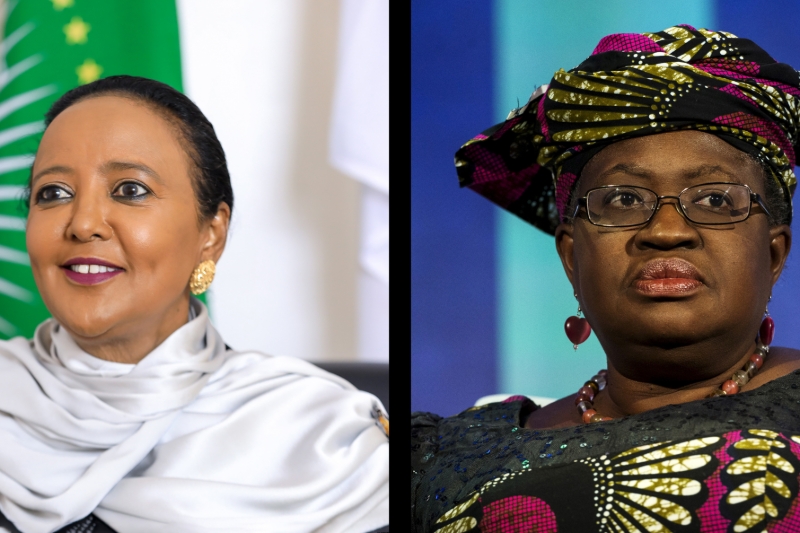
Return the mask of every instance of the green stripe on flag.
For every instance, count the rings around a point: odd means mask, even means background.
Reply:
[[[554,239],[504,211],[498,209],[497,239],[498,285],[499,392],[560,398],[575,391],[598,370],[605,367],[605,356],[595,334],[574,353],[564,331],[564,321],[577,312],[577,303],[556,252]],[[683,22],[698,27],[713,27],[712,0],[676,0],[672,2],[629,0],[572,0],[532,2],[525,0],[496,0],[495,32],[496,96],[496,121],[503,121],[510,110],[527,101],[534,88],[549,81],[559,68],[571,69],[585,59],[603,36],[613,33],[637,33],[660,30]]]
[[[110,75],[127,74],[156,79],[182,91],[181,62],[176,5],[173,0],[139,0],[132,2],[101,0],[22,0],[15,2],[3,1],[1,9],[10,9],[3,30],[0,48],[0,182],[0,339],[18,335],[31,336],[37,324],[49,316],[34,283],[25,249],[24,223],[26,212],[19,199],[28,177],[31,162],[41,136],[43,115],[52,103],[65,92],[79,85]]]

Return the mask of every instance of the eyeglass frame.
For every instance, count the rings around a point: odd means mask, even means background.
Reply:
[[[687,187],[680,191],[677,196],[668,195],[660,196],[654,191],[645,187],[633,185],[606,185],[590,189],[584,196],[578,199],[574,210],[572,216],[567,219],[573,222],[578,215],[581,206],[586,212],[586,220],[593,225],[600,227],[630,227],[641,226],[649,223],[658,211],[662,204],[661,200],[671,198],[676,199],[676,204],[678,208],[678,212],[688,221],[694,224],[703,225],[724,225],[742,222],[748,219],[752,213],[752,205],[755,201],[769,218],[771,214],[760,195],[753,192],[751,188],[746,184],[731,182],[710,182]],[[680,195],[690,189],[709,185],[735,185],[744,187],[749,191],[750,199],[747,216],[741,220],[720,222],[696,222],[687,215],[680,200]],[[600,224],[592,221],[589,215],[588,204],[588,195],[595,190],[607,189],[615,187],[628,187],[642,189],[653,193],[656,197],[656,201],[655,206],[646,220],[637,224],[615,225]]]

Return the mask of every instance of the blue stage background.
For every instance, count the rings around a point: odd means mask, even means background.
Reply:
[[[778,60],[800,68],[800,35],[795,26],[800,17],[800,4],[786,0],[766,3],[737,0],[686,0],[669,2],[618,0],[595,2],[587,0],[533,1],[513,0],[412,0],[412,409],[451,415],[471,406],[477,398],[488,394],[511,393],[560,397],[577,389],[586,377],[604,365],[604,356],[594,336],[574,354],[563,332],[563,322],[577,307],[556,253],[552,238],[498,209],[471,191],[459,189],[453,163],[454,151],[473,135],[502,120],[518,101],[525,102],[533,88],[548,81],[557,68],[570,69],[587,56],[601,37],[609,33],[655,31],[680,23],[726,31],[754,40]],[[776,322],[776,344],[800,348],[800,328],[794,326],[800,313],[800,268],[795,250],[774,292],[770,310]],[[792,230],[800,230],[796,219]]]

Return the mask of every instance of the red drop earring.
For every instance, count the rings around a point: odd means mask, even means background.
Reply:
[[[577,345],[586,341],[590,335],[591,331],[591,327],[587,320],[581,317],[581,309],[579,304],[577,312],[577,316],[569,316],[565,323],[565,331],[567,336],[572,343],[574,350],[577,350]],[[577,298],[577,294],[575,294],[576,300]]]
[[[769,346],[773,340],[775,327],[774,325],[774,321],[769,314],[768,305],[766,306],[764,318],[759,329],[759,337],[760,343],[764,346]],[[771,295],[769,300],[771,302]]]

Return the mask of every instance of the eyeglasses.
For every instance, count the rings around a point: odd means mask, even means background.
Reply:
[[[768,217],[769,212],[760,195],[754,193],[747,185],[732,183],[719,182],[698,185],[686,188],[676,196],[659,196],[654,191],[642,187],[622,185],[608,185],[592,189],[583,197],[579,199],[571,218],[575,218],[582,206],[586,211],[589,222],[597,226],[612,227],[622,227],[642,225],[650,221],[661,205],[661,199],[676,198],[679,212],[687,219],[692,222],[705,225],[719,225],[740,222],[750,217],[752,203],[756,202]]]

